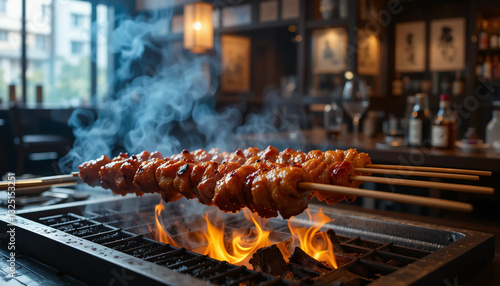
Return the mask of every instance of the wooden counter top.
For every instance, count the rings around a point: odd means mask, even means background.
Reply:
[[[317,149],[321,150],[355,148],[361,151],[369,153],[373,162],[380,163],[402,165],[428,166],[454,168],[464,168],[500,172],[500,155],[491,147],[483,153],[466,153],[457,148],[453,150],[445,150],[422,148],[411,148],[407,147],[394,149],[382,149],[376,147],[376,142],[382,141],[382,139],[363,138],[360,134],[360,144],[357,146],[352,145],[352,136],[346,136],[338,140],[328,139],[323,129],[316,129],[314,130],[303,130],[296,133],[287,133],[256,135],[247,136],[238,138],[238,141],[243,141],[245,145],[263,148],[270,144],[281,150],[288,147],[294,149],[299,149],[306,151]]]

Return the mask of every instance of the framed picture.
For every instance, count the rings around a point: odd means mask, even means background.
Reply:
[[[347,68],[347,43],[348,39],[346,30],[343,28],[332,28],[328,29],[317,30],[313,31],[312,49],[313,53],[312,62],[313,63],[312,68],[314,74],[337,73],[344,72]]]
[[[395,70],[398,72],[423,72],[426,68],[426,41],[425,30],[426,26],[424,21],[419,21],[417,22],[411,22],[401,23],[396,25],[395,46],[396,49],[395,54]]]
[[[359,74],[364,75],[375,75],[379,74],[380,70],[380,44],[378,38],[374,35],[368,35],[359,33],[358,42],[357,63],[358,65],[357,70]]]
[[[278,20],[278,1],[276,0],[272,0],[270,1],[266,1],[260,2],[259,17],[260,22],[267,22],[274,21]]]
[[[222,53],[221,57],[223,70],[221,77],[221,92],[246,92],[250,91],[250,50],[251,42],[249,37],[226,35],[222,35],[221,38]]]
[[[251,18],[252,10],[250,4],[245,4],[243,5],[226,7],[222,9],[222,27],[231,27],[243,25],[251,23]]]
[[[284,20],[291,19],[295,19],[299,17],[299,0],[282,0],[281,11],[281,19]]]
[[[465,65],[465,18],[451,18],[431,21],[430,26],[430,70],[435,71],[442,71],[459,70],[464,69]]]

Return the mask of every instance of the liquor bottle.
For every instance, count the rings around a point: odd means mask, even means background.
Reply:
[[[498,23],[495,22],[493,25],[493,29],[490,35],[489,47],[492,49],[496,49],[500,48],[499,43],[500,38],[500,34],[498,26]]]
[[[486,55],[485,60],[483,64],[482,73],[483,78],[487,80],[491,80],[492,78],[492,73],[491,75],[492,69],[491,71],[492,64],[491,57],[488,53],[488,55]]]
[[[482,28],[479,33],[478,38],[478,46],[479,50],[484,50],[488,49],[489,39],[488,35],[487,30],[488,23],[487,20],[483,20],[482,23]]]
[[[444,94],[440,96],[440,108],[434,119],[432,123],[432,129],[431,142],[432,146],[436,148],[453,149],[455,144],[457,124],[454,112],[450,109],[450,98],[448,94]]]
[[[500,110],[495,110],[494,109],[493,114],[491,121],[487,124],[486,135],[486,143],[492,145],[494,141],[500,140]]]
[[[456,96],[463,94],[464,87],[464,83],[461,79],[461,72],[457,70],[455,79],[452,85],[452,93],[455,97]]]
[[[477,60],[476,67],[476,77],[481,78],[483,77],[483,67],[484,59],[482,55],[479,55]]]
[[[430,112],[428,107],[427,94],[423,93],[417,93],[416,98],[416,103],[412,111],[411,115],[409,119],[409,131],[408,142],[410,146],[415,147],[426,147],[430,144],[431,121]]]
[[[407,96],[407,101],[406,108],[403,120],[402,121],[402,126],[404,130],[405,141],[406,145],[409,145],[409,121],[415,104],[415,100],[416,100],[414,95],[411,95]]]
[[[493,56],[493,59],[491,67],[491,77],[493,81],[499,81],[500,79],[500,61],[498,53]]]

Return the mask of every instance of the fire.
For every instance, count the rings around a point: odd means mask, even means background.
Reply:
[[[269,238],[270,231],[262,229],[260,219],[255,214],[251,214],[248,210],[244,210],[246,218],[251,219],[254,224],[255,228],[248,231],[238,229],[233,231],[230,240],[232,240],[228,247],[226,247],[224,236],[224,225],[217,227],[212,224],[208,218],[208,216],[204,217],[207,224],[207,232],[203,234],[209,243],[206,248],[204,254],[216,259],[226,261],[233,264],[239,264],[248,265],[248,261],[254,252],[263,247],[271,245]]]
[[[334,253],[333,245],[325,232],[319,232],[323,225],[332,221],[330,218],[323,213],[321,208],[316,214],[312,215],[309,210],[307,210],[309,221],[313,223],[313,226],[306,228],[297,226],[294,219],[289,219],[288,225],[294,239],[298,239],[300,248],[312,257],[321,262],[325,263],[334,268],[338,268]]]
[[[165,209],[164,204],[160,203],[155,208],[155,228],[149,230],[154,234],[155,240],[178,247],[186,248],[190,250],[222,261],[226,261],[232,264],[250,266],[249,261],[253,254],[259,249],[273,244],[269,237],[272,230],[266,230],[266,224],[268,220],[262,218],[246,209],[242,210],[251,227],[246,226],[233,230],[229,236],[224,235],[229,232],[223,220],[213,213],[205,213],[197,226],[195,222],[189,226],[181,222],[175,222],[178,236],[170,234],[165,227],[167,222],[163,220],[162,213]],[[294,238],[298,239],[300,248],[316,259],[333,267],[337,268],[332,245],[326,234],[318,233],[319,229],[326,223],[331,221],[321,210],[313,216],[308,212],[310,220],[315,223],[311,228],[295,227],[290,219],[288,226]],[[283,249],[282,245],[278,245],[284,255],[287,260],[291,249]],[[198,228],[194,231],[189,228]]]

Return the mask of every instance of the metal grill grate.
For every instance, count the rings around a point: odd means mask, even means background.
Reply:
[[[128,223],[137,219],[137,212],[117,213],[112,210],[107,210],[104,215],[88,212],[83,216],[71,213],[39,218],[40,223],[76,236],[121,252],[153,263],[187,275],[202,279],[211,283],[222,285],[238,285],[242,283],[249,285],[286,285],[285,280],[252,271],[244,267],[240,267],[205,256],[153,240],[147,237],[150,233],[138,234],[127,231],[119,227],[123,227],[143,231],[142,226],[138,227]],[[149,209],[146,214],[153,210]]]
[[[18,222],[26,231],[26,237],[38,238],[42,247],[34,247],[31,242],[19,243],[27,253],[51,264],[84,281],[100,281],[81,273],[82,269],[73,270],[70,265],[78,265],[67,251],[77,255],[84,253],[85,264],[90,269],[100,268],[110,272],[118,266],[139,275],[149,283],[167,284],[172,283],[187,285],[202,280],[217,285],[285,285],[295,282],[216,260],[196,253],[198,244],[188,249],[180,248],[155,241],[150,235],[149,225],[155,222],[154,205],[160,200],[156,195],[149,198],[120,199],[86,206],[85,205],[24,213]],[[333,223],[325,225],[325,229],[334,229],[344,253],[336,253],[339,269],[330,272],[293,261],[288,264],[296,279],[309,279],[311,283],[331,283],[338,280],[342,273],[348,273],[361,285],[386,285],[396,283],[403,285],[442,283],[443,278],[451,279],[466,268],[469,272],[475,267],[481,267],[493,258],[493,236],[465,230],[460,230],[377,217],[368,217],[355,213],[330,209],[324,212],[335,219]],[[163,214],[171,221],[179,221],[190,228],[177,229],[175,224],[166,226],[175,237],[184,235],[196,229],[194,221],[183,221],[181,201]],[[266,226],[271,231],[270,238],[275,244],[291,238],[286,221],[272,218]],[[228,233],[239,227],[248,227],[239,215],[228,215],[225,224]],[[48,258],[43,246],[51,247],[60,256]],[[303,226],[311,225],[304,215],[296,219]],[[126,201],[137,202],[133,208],[123,208]],[[7,222],[6,218],[1,218],[0,222]],[[314,213],[318,208],[311,207]],[[0,224],[3,229],[7,226]]]

